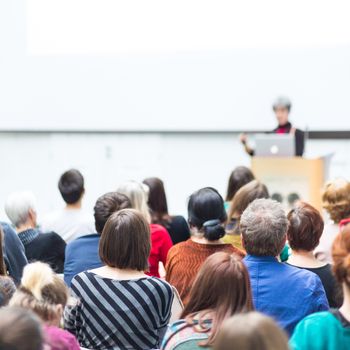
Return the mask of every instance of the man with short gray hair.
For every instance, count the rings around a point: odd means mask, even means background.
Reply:
[[[39,261],[48,263],[56,273],[62,273],[64,264],[66,243],[64,241],[57,233],[53,232],[46,233],[44,234],[38,231],[37,226],[36,200],[34,194],[27,191],[11,193],[6,200],[5,205],[5,211],[10,220],[15,227],[18,236],[24,247],[26,256],[29,262]]]
[[[240,227],[242,238],[242,243],[247,253],[244,261],[249,271],[253,295],[254,304],[257,310],[272,317],[291,335],[297,323],[306,316],[312,313],[330,309],[322,283],[317,275],[307,270],[297,268],[278,261],[277,257],[281,252],[285,244],[288,225],[287,217],[281,204],[271,199],[257,199],[248,206],[241,216]]]

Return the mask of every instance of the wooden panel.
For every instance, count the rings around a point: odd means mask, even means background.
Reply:
[[[316,159],[306,159],[298,157],[292,158],[272,158],[252,157],[252,170],[257,178],[268,186],[270,194],[277,193],[281,194],[284,200],[284,204],[288,206],[287,196],[292,193],[296,193],[304,200],[321,210],[321,192],[325,179],[325,168],[324,159],[320,158]]]

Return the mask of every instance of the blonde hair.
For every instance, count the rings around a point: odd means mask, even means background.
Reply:
[[[20,306],[32,310],[45,322],[52,322],[57,316],[57,306],[61,304],[63,308],[67,303],[68,299],[68,289],[61,278],[55,274],[51,268],[47,264],[40,262],[37,262],[26,265],[23,271],[23,275],[20,286],[13,296],[9,304],[11,306]]]
[[[335,223],[339,223],[343,219],[350,217],[350,182],[341,178],[336,179],[336,180],[326,183],[323,191],[322,196],[323,208],[329,213],[330,217]]]
[[[142,184],[135,181],[128,181],[119,186],[117,190],[118,193],[123,194],[128,197],[131,203],[133,209],[138,210],[144,216],[148,223],[152,222],[151,221],[151,217],[147,203],[148,199],[148,190],[147,186]]]

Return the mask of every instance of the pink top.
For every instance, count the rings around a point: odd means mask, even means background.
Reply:
[[[46,337],[46,341],[47,345],[49,345],[51,350],[80,350],[80,346],[74,335],[73,335],[67,331],[64,330],[57,327],[53,326],[44,325],[44,332]]]

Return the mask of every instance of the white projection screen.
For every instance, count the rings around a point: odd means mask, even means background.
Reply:
[[[269,130],[276,124],[270,105],[276,96],[287,95],[293,101],[292,120],[296,126],[313,130],[350,130],[350,23],[348,19],[350,4],[349,0],[239,0],[13,0],[0,2],[0,130],[123,131],[214,131]]]

